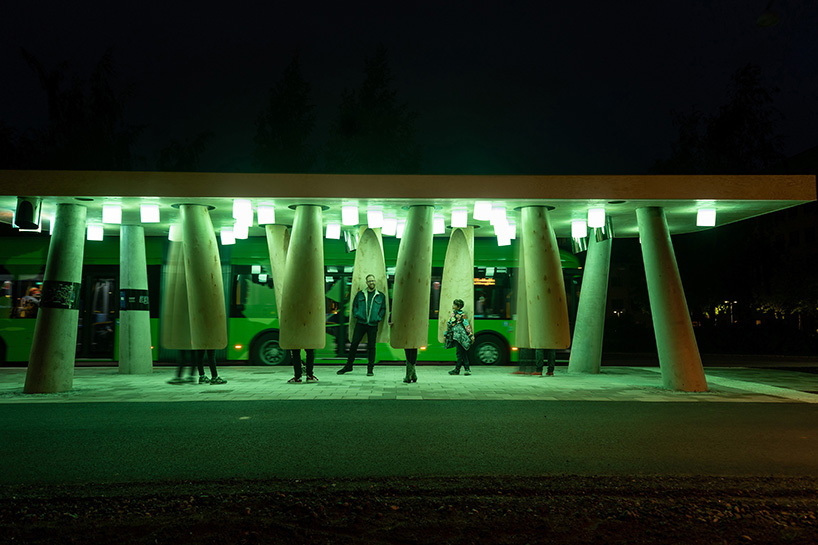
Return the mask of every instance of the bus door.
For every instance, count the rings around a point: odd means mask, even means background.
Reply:
[[[92,266],[84,268],[82,282],[79,313],[76,357],[91,359],[115,359],[115,333],[119,302],[118,273],[118,267],[102,267]]]

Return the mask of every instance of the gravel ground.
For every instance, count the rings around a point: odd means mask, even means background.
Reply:
[[[638,543],[755,543],[818,544],[818,478],[590,477],[543,477],[493,477],[360,480],[303,480],[192,482],[35,487],[13,486],[0,487],[0,543],[26,544],[99,543],[137,544],[192,543],[198,544],[317,543],[459,544],[464,543],[597,543],[601,544]]]

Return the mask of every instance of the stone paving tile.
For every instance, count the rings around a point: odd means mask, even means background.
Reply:
[[[190,383],[175,385],[167,383],[176,370],[171,367],[157,367],[151,375],[120,375],[115,367],[82,367],[75,370],[73,391],[55,394],[22,394],[25,377],[25,368],[0,368],[0,403],[140,402],[346,399],[389,400],[555,400],[674,402],[703,402],[818,403],[818,380],[818,375],[788,370],[749,368],[722,368],[706,370],[710,392],[694,393],[668,391],[662,388],[660,370],[655,367],[605,367],[600,375],[571,375],[559,367],[555,377],[515,375],[512,367],[478,367],[471,376],[449,376],[447,366],[419,366],[419,383],[403,384],[404,369],[399,366],[379,366],[375,377],[366,377],[364,371],[340,376],[334,375],[335,366],[315,369],[322,382],[311,384],[287,384],[292,375],[289,368],[268,368],[224,366],[221,373],[228,383],[224,385]]]

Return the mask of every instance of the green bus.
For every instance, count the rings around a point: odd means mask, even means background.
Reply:
[[[278,345],[278,320],[266,239],[262,237],[251,237],[234,245],[220,247],[220,252],[228,318],[228,346],[216,354],[218,361],[260,365],[287,365],[289,357]],[[518,361],[515,339],[517,245],[498,247],[494,238],[475,237],[474,242],[475,268],[474,272],[475,310],[473,319],[476,339],[470,352],[474,364],[501,365]],[[0,364],[22,365],[29,360],[37,308],[30,303],[42,283],[49,240],[48,236],[21,234],[0,238],[0,283],[3,297],[0,301]],[[83,270],[76,357],[78,364],[112,365],[118,358],[119,272],[119,238],[109,237],[99,242],[86,241]],[[348,251],[343,240],[325,240],[326,347],[316,351],[316,363],[339,364],[346,360],[349,351],[348,318],[354,251]],[[163,237],[146,237],[146,252],[151,310],[152,345],[154,362],[174,363],[178,351],[163,348],[159,336],[159,321],[169,241]],[[441,237],[434,240],[428,342],[419,352],[419,361],[445,361],[454,359],[453,351],[444,349],[437,339],[441,279],[448,238]],[[571,325],[575,318],[581,272],[580,261],[568,251],[560,249]],[[391,237],[382,239],[390,289],[392,285],[399,240]],[[378,342],[376,349],[377,361],[403,361],[403,351]],[[447,318],[450,302],[442,302],[443,318]],[[359,356],[364,357],[366,346],[359,346]]]

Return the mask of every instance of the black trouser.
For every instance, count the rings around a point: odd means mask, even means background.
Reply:
[[[455,341],[456,353],[456,371],[460,372],[459,371],[462,365],[466,371],[470,371],[469,359],[468,354],[468,350],[463,347],[459,342]]]
[[[295,378],[301,378],[302,374],[302,362],[300,354],[302,350],[298,349],[289,350],[291,360],[293,365],[294,375]],[[308,377],[313,376],[314,364],[314,357],[315,353],[314,349],[305,349],[306,355],[306,374]]]
[[[406,360],[406,380],[417,380],[416,367],[418,352],[418,348],[404,348]]]
[[[367,334],[367,347],[368,369],[374,368],[375,358],[375,349],[378,327],[377,323],[370,325],[357,322],[354,330],[347,362],[345,368],[351,369],[357,352],[358,347],[364,335]]]
[[[547,372],[554,373],[555,363],[555,349],[536,349],[536,364],[535,362],[537,372],[542,372],[544,365],[546,354],[547,351],[548,365]]]
[[[207,360],[211,374],[211,379],[218,377],[218,373],[216,365],[215,354],[215,349],[201,349],[196,351],[196,359],[199,363],[200,374],[204,374],[203,369],[203,362]]]
[[[191,369],[190,372],[191,376],[194,376],[197,368],[200,376],[204,374],[204,368],[200,358],[196,358],[196,351],[188,350],[179,350],[177,356],[177,361],[178,365],[177,372],[177,377],[181,378],[184,373],[184,368],[189,364]]]

